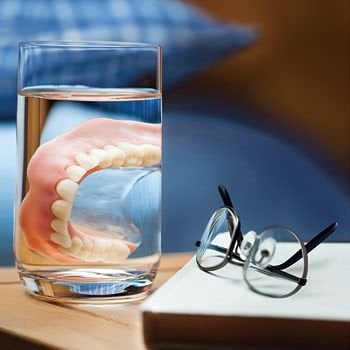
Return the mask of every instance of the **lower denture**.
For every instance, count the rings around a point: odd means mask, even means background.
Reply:
[[[96,171],[107,168],[146,166],[158,165],[161,161],[161,126],[157,124],[149,124],[140,122],[115,120],[103,118],[95,118],[81,124],[70,131],[40,146],[33,155],[28,165],[28,174],[29,190],[22,202],[19,215],[19,225],[26,244],[30,249],[51,260],[62,263],[75,263],[83,261],[94,262],[114,263],[124,261],[132,252],[136,250],[138,245],[134,243],[110,237],[103,238],[89,235],[75,228],[70,222],[70,215],[74,199],[81,181],[90,174]]]

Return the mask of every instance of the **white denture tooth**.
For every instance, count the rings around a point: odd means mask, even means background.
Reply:
[[[91,155],[89,155],[85,153],[78,153],[75,157],[75,159],[79,166],[80,166],[86,170],[88,170],[87,171],[92,169],[99,165],[99,159]]]
[[[50,235],[50,239],[55,243],[59,245],[64,248],[68,248],[71,247],[72,243],[71,238],[68,236],[60,234],[55,232]]]
[[[86,173],[86,171],[83,167],[75,165],[70,165],[72,166],[67,167],[67,169],[65,170],[68,175],[70,179],[76,182],[79,182]]]
[[[118,242],[114,241],[107,257],[105,258],[106,262],[120,262],[125,261],[130,254],[130,250],[128,246],[124,243],[122,242]]]
[[[148,166],[150,166],[158,164],[161,162],[161,148],[157,146],[149,144],[144,144],[140,146],[141,150],[144,152],[143,161],[143,165]]]
[[[72,240],[72,242],[71,246],[67,249],[65,249],[67,252],[73,255],[76,255],[81,249],[83,245],[83,241],[78,237],[74,237],[70,240]]]
[[[105,151],[101,149],[94,148],[88,153],[92,156],[98,159],[99,163],[99,166],[102,168],[107,168],[111,166],[112,164],[112,159],[110,155]]]
[[[94,241],[94,245],[90,255],[86,258],[86,260],[91,261],[104,261],[109,252],[109,251],[111,247],[111,242],[108,240],[99,238]]]
[[[62,199],[59,199],[52,203],[51,208],[52,213],[59,219],[64,221],[68,221],[72,208],[72,203]]]
[[[85,238],[84,240],[83,238],[83,243],[81,248],[79,252],[75,254],[77,258],[83,259],[85,260],[90,254],[92,250],[94,245],[91,239]]]
[[[50,225],[53,230],[54,231],[60,233],[64,235],[69,235],[67,228],[67,222],[59,219],[55,219],[51,221]]]
[[[103,243],[99,243],[101,248],[100,247],[99,260],[101,261],[105,261],[107,256],[109,253],[112,246],[112,244],[111,240],[103,240],[104,241]],[[103,241],[102,240],[98,240],[101,241]]]
[[[118,148],[118,147],[111,145],[107,145],[102,149],[105,151],[111,156],[112,162],[112,167],[119,167],[123,165],[125,157],[125,153]]]
[[[63,199],[72,203],[74,199],[78,190],[79,186],[78,184],[70,179],[65,179],[60,181],[59,181],[56,187],[56,191],[59,196]]]
[[[132,166],[139,166],[142,164],[143,160],[143,152],[141,148],[136,145],[132,144],[128,142],[121,142],[116,145],[125,153],[124,165],[123,163],[124,168],[125,167]]]

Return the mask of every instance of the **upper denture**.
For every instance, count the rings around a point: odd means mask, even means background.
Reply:
[[[69,222],[72,205],[80,183],[86,176],[95,171],[112,167],[151,166],[161,163],[161,124],[151,124],[133,121],[126,121],[101,118],[96,118],[79,125],[70,131],[40,146],[33,155],[28,165],[28,174],[29,190],[22,202],[19,217],[20,228],[23,234],[28,247],[48,258],[57,262],[70,263],[82,260],[108,262],[115,262],[124,260],[137,246],[130,242],[118,241],[112,238],[96,238],[83,233],[74,228]]]

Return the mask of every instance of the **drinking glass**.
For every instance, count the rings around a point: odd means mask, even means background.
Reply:
[[[150,291],[160,258],[161,211],[161,51],[158,45],[110,42],[22,42],[19,47],[18,98],[17,133],[18,167],[15,214],[14,250],[20,277],[28,292],[41,299],[63,302],[115,302],[142,299]]]

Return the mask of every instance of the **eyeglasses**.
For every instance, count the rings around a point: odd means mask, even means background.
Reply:
[[[243,235],[241,231],[240,219],[232,204],[230,196],[226,188],[221,185],[218,187],[224,206],[215,211],[209,221],[200,241],[196,242],[197,249],[196,256],[196,262],[200,269],[207,272],[211,272],[222,268],[229,263],[243,266],[243,276],[250,289],[262,295],[278,298],[288,297],[299,291],[307,283],[308,263],[308,253],[316,247],[336,230],[337,223],[331,224],[305,244],[298,234],[287,227],[279,226],[267,227],[258,234],[254,231],[250,231]]]

